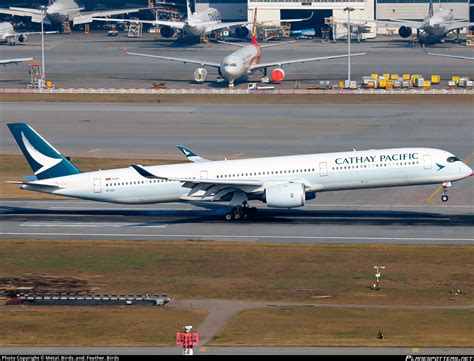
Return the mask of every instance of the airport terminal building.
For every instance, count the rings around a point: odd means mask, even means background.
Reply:
[[[224,20],[240,20],[252,17],[253,9],[258,8],[258,15],[260,20],[274,20],[309,17],[312,11],[314,15],[311,20],[298,24],[292,24],[293,28],[314,28],[318,33],[325,24],[324,19],[331,17],[342,19],[347,19],[347,13],[343,9],[350,7],[356,9],[351,14],[351,19],[415,19],[420,20],[428,15],[428,0],[321,0],[317,1],[307,0],[196,0],[196,11],[209,7],[214,7],[220,10]],[[470,9],[474,0],[443,0],[440,4],[435,0],[434,9],[440,7],[453,10],[457,19],[470,19]],[[374,23],[370,30],[375,37],[375,32],[386,33],[387,29],[381,27],[377,28]]]

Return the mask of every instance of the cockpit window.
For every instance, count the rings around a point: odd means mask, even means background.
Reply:
[[[460,161],[460,159],[454,156],[452,157],[448,157],[447,160],[448,163],[452,163],[458,161]]]

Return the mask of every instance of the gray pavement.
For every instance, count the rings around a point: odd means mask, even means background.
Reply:
[[[228,45],[212,43],[187,46],[178,44],[171,40],[164,40],[153,34],[145,34],[141,39],[129,39],[122,33],[116,38],[107,37],[105,32],[94,32],[88,35],[77,32],[70,35],[64,34],[46,37],[46,75],[59,87],[82,87],[147,88],[155,81],[164,81],[172,88],[220,88],[226,85],[216,83],[217,72],[210,68],[208,79],[204,84],[194,84],[193,75],[196,65],[170,62],[129,56],[124,53],[124,48],[137,52],[220,61],[236,48]],[[374,73],[421,73],[425,75],[440,74],[445,81],[453,75],[474,76],[474,68],[471,61],[427,56],[420,47],[413,48],[409,42],[398,37],[391,38],[381,36],[376,39],[352,45],[352,52],[363,52],[370,50],[366,56],[352,58],[352,78],[361,80],[362,76]],[[347,70],[347,59],[337,59],[335,60],[291,65],[285,66],[286,80],[276,88],[293,87],[296,80],[300,80],[302,85],[319,84],[319,80],[331,80],[333,84],[346,78]],[[295,43],[262,50],[262,62],[330,55],[347,53],[347,45],[342,41],[335,44],[321,44],[319,40],[309,41],[305,40]],[[29,81],[28,68],[25,64],[0,69],[0,88],[25,87]],[[39,36],[32,36],[27,44],[12,46],[0,46],[2,58],[34,56],[41,60],[41,49]],[[430,49],[439,53],[472,56],[472,52],[467,46],[449,43],[436,45]],[[258,81],[260,76],[256,74],[249,77],[253,81]],[[245,87],[246,83],[240,83],[238,87]]]
[[[289,211],[260,208],[257,218],[253,222],[228,223],[222,218],[227,209],[200,210],[188,204],[174,204],[129,206],[80,201],[2,200],[0,208],[0,237],[5,238],[66,239],[113,239],[174,240],[215,240],[231,242],[316,243],[385,244],[452,244],[474,245],[474,220],[472,204],[452,206],[420,205],[403,205],[399,206],[335,204],[328,203],[311,202],[306,209]]]
[[[27,122],[63,153],[72,156],[145,158],[156,159],[183,159],[182,155],[176,148],[177,143],[188,146],[200,154],[211,159],[236,158],[343,151],[362,149],[421,146],[442,148],[454,153],[463,159],[472,153],[474,141],[474,111],[472,106],[436,105],[233,105],[130,104],[51,103],[2,103],[0,107],[0,153],[19,154],[19,150],[5,123],[10,122]]]

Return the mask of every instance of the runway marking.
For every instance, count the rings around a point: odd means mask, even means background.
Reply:
[[[92,153],[102,150],[102,148],[95,148],[97,149],[93,149],[89,151],[88,152],[88,153]]]
[[[50,222],[25,222],[21,224],[21,227],[111,227],[120,228],[128,226],[134,227],[157,228],[166,228],[167,226],[162,224],[158,224],[144,225],[141,223],[126,223],[122,222],[122,223],[118,222],[110,223],[72,223]]]
[[[305,240],[316,239],[341,240],[347,240],[388,241],[451,241],[474,243],[474,238],[443,238],[409,237],[370,237],[338,236],[301,236],[255,235],[250,235],[246,236],[238,235],[227,235],[183,234],[139,234],[107,233],[46,233],[10,232],[1,232],[0,235],[20,235],[29,236],[33,235],[40,236],[90,236],[88,237],[97,236],[124,237],[145,237],[168,238],[182,238],[201,239],[205,238],[216,239],[297,239]]]
[[[425,199],[426,202],[432,203],[432,198],[437,194],[443,189],[443,185],[440,185],[426,198]],[[462,160],[466,164],[470,163],[471,160],[474,155],[474,150],[469,156]]]

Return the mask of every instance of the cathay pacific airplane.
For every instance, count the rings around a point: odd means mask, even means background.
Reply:
[[[257,208],[249,208],[248,200],[257,200],[266,203],[268,207],[293,208],[304,206],[306,201],[315,198],[318,192],[370,188],[394,187],[416,185],[443,184],[442,202],[448,201],[447,191],[453,182],[471,176],[473,170],[448,151],[430,148],[400,148],[286,156],[233,160],[212,161],[201,157],[184,147],[178,146],[191,162],[184,164],[145,166],[133,164],[128,167],[83,173],[26,123],[7,124],[33,171],[35,176],[25,176],[25,182],[10,182],[19,184],[22,189],[96,201],[127,204],[161,203],[186,201],[191,202],[228,202],[230,211],[225,215],[227,221],[244,219],[255,214]]]

